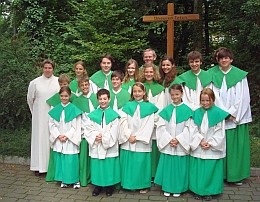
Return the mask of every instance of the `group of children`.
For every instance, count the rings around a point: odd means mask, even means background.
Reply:
[[[138,190],[142,193],[147,193],[153,182],[161,186],[165,196],[179,197],[181,193],[191,190],[195,195],[195,199],[211,200],[211,196],[223,193],[223,180],[239,184],[250,175],[249,144],[248,123],[252,121],[251,117],[249,92],[246,77],[247,73],[231,65],[233,58],[232,52],[226,48],[221,48],[216,51],[215,58],[219,64],[207,71],[201,70],[202,57],[199,52],[193,51],[188,54],[188,62],[191,69],[177,77],[176,76],[174,60],[170,57],[163,57],[158,68],[152,63],[156,58],[155,52],[149,49],[144,52],[144,58],[145,64],[139,70],[137,62],[132,59],[127,62],[125,75],[117,70],[112,72],[113,58],[109,55],[103,56],[100,62],[101,69],[89,78],[83,62],[76,63],[74,67],[76,78],[71,83],[66,75],[59,76],[60,92],[46,101],[52,108],[49,112],[50,119],[49,123],[51,151],[46,181],[61,181],[61,187],[66,187],[71,184],[76,188],[92,183],[95,187],[92,193],[93,197],[99,195],[101,191],[105,190],[107,196],[112,196],[115,184],[129,190]]]

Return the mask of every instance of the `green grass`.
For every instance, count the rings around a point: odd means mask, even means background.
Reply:
[[[30,157],[30,130],[28,127],[26,128],[14,130],[6,129],[0,129],[0,155],[13,156],[26,157]],[[260,168],[260,157],[259,159],[260,151],[260,121],[255,121],[254,123],[250,124],[250,134],[251,148],[251,167],[255,167]]]

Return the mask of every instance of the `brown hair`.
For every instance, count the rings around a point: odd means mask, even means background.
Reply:
[[[113,68],[114,61],[115,62],[113,57],[109,54],[105,54],[100,58],[99,65],[101,63],[104,58],[105,58],[111,61],[112,65]]]
[[[118,77],[121,81],[122,82],[124,78],[124,75],[122,71],[120,70],[116,70],[112,72],[111,77],[111,81],[113,77]]]
[[[181,85],[179,84],[174,84],[169,88],[169,92],[172,90],[178,90],[182,92],[180,93],[183,93],[183,89]]]
[[[68,86],[64,86],[60,88],[59,94],[63,93],[61,92],[66,92],[70,95],[71,95],[71,91],[69,87]]]
[[[89,77],[86,75],[85,75],[81,77],[80,78],[78,81],[78,86],[79,88],[81,84],[85,82],[89,83]]]
[[[161,60],[159,66],[159,70],[160,78],[159,82],[160,84],[164,84],[164,87],[169,87],[172,81],[175,79],[176,75],[176,71],[174,67],[173,67],[169,73],[165,74],[162,68],[162,65],[163,61],[168,60],[171,62],[172,66],[175,66],[175,62],[173,58],[169,56],[164,56]]]
[[[190,51],[192,52],[188,53],[187,58],[188,63],[190,61],[188,60],[193,60],[200,59],[201,63],[202,61],[202,54],[200,52],[196,51]]]
[[[227,48],[223,47],[217,52],[217,57],[216,55],[217,61],[218,61],[223,58],[226,57],[230,57],[228,58],[233,59],[233,54],[231,50]]]
[[[204,95],[208,95],[210,99],[211,99],[214,104],[215,100],[215,95],[212,89],[208,88],[205,88],[201,91],[200,95],[200,99],[201,101],[201,96]]]
[[[124,83],[129,82],[130,79],[127,69],[129,65],[134,64],[135,67],[134,80],[137,81],[139,80],[139,67],[137,61],[133,59],[132,59],[128,60],[128,61],[125,66],[125,76],[123,80]]]
[[[106,89],[100,89],[99,91],[98,89],[97,95],[97,99],[102,95],[107,95],[108,99],[110,99],[110,92]]]
[[[143,101],[148,102],[148,98],[146,94],[146,89],[143,83],[139,82],[136,82],[132,87],[130,101],[136,100],[135,99],[133,96],[133,92],[134,86],[136,86],[142,89],[145,93],[144,98],[143,96]]]
[[[66,82],[69,84],[70,82],[70,78],[65,74],[60,74],[59,79],[58,77],[58,81],[59,83]]]
[[[145,82],[146,81],[145,76],[145,74],[144,73],[146,68],[152,67],[154,72],[154,76],[153,80],[157,82],[160,80],[160,77],[158,72],[154,64],[150,63],[151,64],[144,64],[142,69],[141,71],[140,80],[141,82]]]
[[[51,60],[49,59],[45,59],[42,63],[42,67],[44,67],[45,64],[51,64],[53,68],[53,71],[55,67],[55,63]]]

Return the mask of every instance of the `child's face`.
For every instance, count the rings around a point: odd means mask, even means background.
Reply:
[[[231,65],[231,64],[233,61],[233,59],[231,59],[228,57],[222,57],[224,58],[220,58],[218,61],[219,65],[224,69],[229,69]]]
[[[53,74],[54,70],[52,65],[48,63],[46,63],[45,65],[44,63],[43,72],[44,76],[48,78],[50,78]]]
[[[75,68],[76,77],[77,76],[82,76],[85,71],[84,67],[80,64],[77,64]]]
[[[199,59],[189,60],[189,65],[191,69],[195,74],[199,73],[201,64],[202,64],[201,60],[198,58]]]
[[[134,76],[135,72],[135,64],[133,63],[131,64],[127,67],[127,72],[129,76]]]
[[[212,106],[213,102],[211,98],[210,99],[209,95],[205,94],[202,94],[200,100],[201,106],[206,109],[208,109]]]
[[[118,90],[121,86],[122,82],[120,78],[116,77],[112,77],[111,79],[113,87],[114,90]]]
[[[65,81],[61,82],[59,82],[60,89],[61,88],[65,86],[69,86],[69,83]]]
[[[60,94],[61,103],[62,102],[64,104],[68,104],[70,99],[70,96],[68,92],[64,91]]]
[[[175,89],[171,89],[170,91],[170,95],[173,102],[173,103],[177,105],[181,103],[181,101],[183,93],[179,90]]]
[[[106,74],[108,74],[110,71],[112,67],[112,62],[107,58],[103,58],[100,64],[101,70]]]
[[[139,101],[143,99],[145,95],[145,91],[144,91],[138,86],[134,85],[133,88],[133,96],[136,101]]]
[[[149,82],[149,81],[153,81],[154,76],[154,72],[153,67],[148,67],[144,69],[144,74],[145,80]]]
[[[79,86],[83,94],[86,95],[89,93],[89,82],[82,82],[82,84],[81,82]]]
[[[169,60],[166,60],[162,61],[162,69],[165,74],[167,74],[173,69],[174,65],[175,64],[172,64]]]
[[[145,63],[153,63],[156,59],[156,57],[154,55],[152,51],[146,51],[145,53],[144,51],[143,60]]]
[[[100,96],[99,95],[98,100],[99,104],[101,109],[106,109],[108,107],[110,100],[111,99],[109,99],[107,94],[105,94]]]

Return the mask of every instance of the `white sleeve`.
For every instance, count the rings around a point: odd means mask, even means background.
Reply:
[[[35,96],[36,90],[35,82],[33,81],[31,81],[28,88],[27,97],[27,101],[31,114],[33,111],[33,105],[36,95]]]
[[[110,130],[106,130],[105,133],[102,134],[102,144],[105,150],[106,149],[113,147],[113,146],[118,143],[118,119],[116,119],[110,123]]]
[[[166,127],[166,121],[160,117],[159,118],[158,122],[156,122],[157,127],[156,128],[156,138],[157,146],[160,151],[167,146],[172,139],[173,139],[171,135],[167,132]]]

